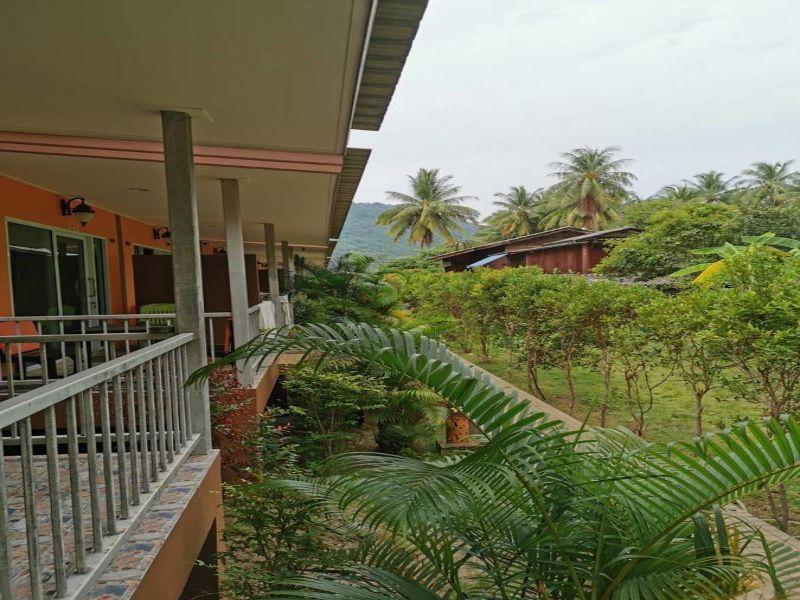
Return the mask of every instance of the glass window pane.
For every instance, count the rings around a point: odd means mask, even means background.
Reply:
[[[65,315],[87,314],[86,280],[85,263],[85,253],[84,240],[65,236],[57,235],[56,239],[58,256],[58,265],[60,289],[61,293],[62,310]]]
[[[51,231],[17,223],[8,223],[11,276],[15,316],[50,315],[58,314],[58,305]]]

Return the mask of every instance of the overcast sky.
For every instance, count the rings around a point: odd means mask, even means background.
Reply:
[[[356,198],[358,202],[385,201],[385,190],[406,191],[405,175],[423,167],[437,167],[454,177],[464,193],[480,198],[471,204],[485,215],[492,211],[493,194],[516,184],[534,188],[550,185],[548,163],[557,159],[560,152],[580,146],[622,146],[624,156],[636,160],[630,167],[639,177],[635,190],[643,196],[699,172],[713,169],[734,174],[755,160],[776,161],[800,157],[800,2],[796,0],[431,0],[380,133],[353,132],[349,145],[374,148]]]

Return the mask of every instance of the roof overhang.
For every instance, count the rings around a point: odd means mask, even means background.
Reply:
[[[430,258],[442,260],[449,258],[466,254],[477,251],[483,251],[507,246],[513,244],[549,236],[555,233],[566,232],[575,232],[586,231],[579,228],[568,226],[564,226],[535,233],[497,241],[437,255]]]
[[[14,58],[0,63],[4,92],[0,97],[0,173],[62,195],[82,195],[91,204],[156,225],[167,222],[159,109],[184,110],[193,115],[197,192],[202,238],[223,238],[220,178],[239,179],[246,243],[257,244],[263,240],[263,222],[275,223],[277,237],[325,256],[342,225],[369,152],[345,149],[351,123],[361,123],[372,114],[365,85],[374,78],[375,57],[382,54],[371,45],[394,35],[398,44],[391,77],[393,92],[412,38],[425,7],[425,2],[353,0],[322,1],[242,0],[232,3],[201,0],[110,2],[54,3],[48,0],[8,0],[0,10],[3,26],[0,54]],[[399,32],[388,23],[394,10],[404,22]],[[375,122],[376,129],[391,97],[389,93]]]
[[[360,87],[353,115],[352,127],[356,129],[376,131],[380,128],[395,90],[420,23],[427,6],[428,0],[378,0],[360,82]]]

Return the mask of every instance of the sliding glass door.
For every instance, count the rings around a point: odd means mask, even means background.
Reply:
[[[14,312],[16,316],[39,315],[101,314],[106,312],[106,266],[104,241],[99,238],[8,221],[8,233]]]

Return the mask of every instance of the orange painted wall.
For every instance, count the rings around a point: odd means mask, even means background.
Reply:
[[[73,218],[62,216],[59,200],[64,197],[19,181],[0,176],[0,260],[0,315],[11,315],[13,301],[10,286],[10,269],[8,258],[6,219],[10,217],[28,222],[100,237],[106,240],[107,269],[111,313],[135,312],[132,259],[134,243],[168,250],[167,241],[153,239],[152,225],[121,216],[122,239],[118,239],[115,214],[95,206],[96,214],[88,226],[82,227]],[[126,282],[127,296],[123,298],[123,278]],[[118,244],[122,244],[122,262]]]

